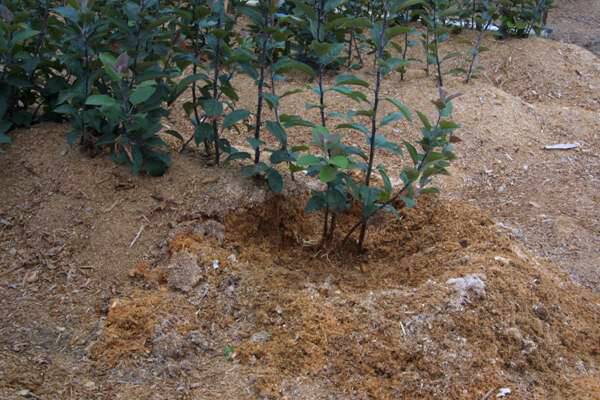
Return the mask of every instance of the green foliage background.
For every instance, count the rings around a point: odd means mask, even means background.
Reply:
[[[168,147],[159,133],[170,134],[183,141],[180,133],[162,128],[170,106],[189,88],[193,97],[182,105],[194,129],[193,139],[217,164],[238,160],[243,163],[242,174],[264,180],[272,191],[281,192],[284,186],[283,169],[293,175],[301,171],[322,181],[323,189],[312,192],[305,210],[323,212],[322,245],[334,238],[337,217],[358,203],[363,215],[345,236],[344,242],[360,227],[358,246],[362,249],[369,218],[381,211],[396,213],[398,205],[412,207],[418,194],[434,191],[433,176],[445,174],[454,155],[450,137],[459,126],[451,120],[453,95],[444,91],[444,62],[459,55],[451,53],[441,58],[439,49],[458,25],[482,31],[496,23],[500,35],[526,36],[541,31],[550,0],[347,0],[233,1],[227,11],[222,0],[66,0],[1,0],[0,5],[0,145],[10,143],[9,131],[47,120],[71,122],[67,141],[92,154],[108,151],[116,163],[129,165],[135,174],[163,175],[171,163]],[[433,68],[440,96],[434,100],[438,113],[432,120],[397,99],[381,97],[381,82],[397,72],[402,80],[410,64],[422,64],[428,75]],[[319,110],[320,122],[315,124],[300,117],[280,113],[280,104],[303,89],[280,93],[277,86],[291,70],[311,77],[319,101],[305,106]],[[380,129],[403,119],[412,119],[415,113],[423,127],[421,139],[416,143],[387,140]],[[238,109],[239,95],[231,81],[239,74],[249,75],[257,86],[257,110]],[[228,132],[246,124],[253,154],[236,149],[228,140]],[[384,165],[375,164],[377,152],[389,152],[404,166],[398,180],[391,179]],[[338,93],[356,101],[356,110],[334,110],[328,103],[329,93]],[[295,148],[288,145],[287,129],[302,126],[312,140]],[[364,134],[367,151],[345,143],[343,132],[351,130]],[[373,85],[352,74],[352,70],[368,65],[371,57],[376,80]],[[473,47],[470,67],[465,72],[468,81],[477,69],[475,58],[480,50],[480,37]],[[262,154],[267,133],[278,143],[267,160]],[[407,59],[407,49],[421,42],[424,59]],[[337,78],[328,88],[323,77],[327,70],[338,70]],[[397,110],[380,116],[380,102],[390,102]],[[273,110],[274,118],[266,121],[263,115],[265,107]],[[373,185],[372,174],[379,174],[384,185]],[[402,182],[393,188],[392,181]]]

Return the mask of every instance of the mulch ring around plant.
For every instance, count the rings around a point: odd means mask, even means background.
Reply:
[[[382,218],[370,229],[366,255],[316,249],[321,220],[279,200],[225,217],[225,221],[202,222],[219,229],[195,228],[176,234],[169,243],[171,257],[156,267],[131,274],[144,287],[124,299],[115,299],[109,310],[106,327],[93,352],[98,365],[115,365],[134,358],[153,364],[168,363],[175,380],[206,353],[239,366],[248,377],[254,398],[343,398],[347,399],[448,398],[493,398],[509,389],[511,398],[600,398],[598,364],[600,360],[600,297],[574,284],[553,265],[536,260],[509,239],[500,235],[489,217],[464,203],[424,198],[415,209],[403,210],[401,219]],[[176,276],[184,270],[190,284]],[[342,232],[352,221],[340,221]]]

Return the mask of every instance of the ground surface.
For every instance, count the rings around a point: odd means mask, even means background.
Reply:
[[[455,103],[456,119],[462,125],[453,176],[442,182],[443,194],[439,199],[425,199],[400,222],[383,220],[371,229],[368,258],[319,254],[312,248],[320,222],[316,216],[303,216],[301,208],[271,197],[258,185],[240,177],[237,165],[219,169],[204,166],[195,150],[175,156],[173,168],[162,178],[135,177],[103,156],[90,160],[64,144],[65,125],[41,125],[15,135],[15,143],[0,160],[0,398],[96,399],[305,399],[494,398],[501,388],[510,388],[514,399],[600,399],[600,206],[600,59],[578,46],[539,39],[499,42],[488,38],[489,52],[482,54],[483,76],[466,86],[457,78],[447,78],[447,89],[464,93]],[[404,83],[396,76],[386,82],[384,93],[398,97],[415,109],[433,112],[429,100],[435,96],[434,82],[414,68]],[[249,81],[238,79],[243,104],[251,108],[255,94]],[[402,123],[388,133],[413,138],[419,126]],[[544,144],[579,143],[578,149],[560,152],[543,150]],[[284,104],[286,110],[304,114],[304,95]],[[188,124],[176,109],[169,123],[189,134]],[[288,186],[287,197],[301,197],[305,189],[302,182]],[[306,143],[306,131],[293,132],[291,142]],[[397,170],[399,161],[387,155],[378,160]],[[293,88],[305,82],[299,77],[285,84]],[[335,107],[345,108],[346,99],[334,98]],[[449,47],[466,48],[458,39]],[[232,140],[243,145],[243,136]]]
[[[553,29],[552,38],[570,43],[574,43],[586,48],[600,56],[600,3],[595,0],[561,0],[556,2],[555,6],[549,14],[548,23],[549,27]]]

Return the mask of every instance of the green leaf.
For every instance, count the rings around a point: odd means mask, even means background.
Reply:
[[[344,95],[354,100],[355,101],[360,103],[361,101],[366,102],[368,101],[367,96],[363,93],[359,91],[355,91],[349,88],[342,86],[334,86],[334,87],[330,89],[332,90],[339,93]]]
[[[398,109],[404,116],[408,121],[412,121],[412,114],[409,108],[404,104],[398,100],[391,98],[387,97],[386,100],[398,108]]]
[[[441,107],[440,112],[441,117],[445,118],[449,118],[452,115],[453,111],[453,103],[450,101],[448,101]]]
[[[297,163],[298,165],[305,166],[310,166],[319,164],[321,162],[321,158],[315,156],[311,154],[306,154],[298,158]]]
[[[112,55],[109,53],[101,53],[99,56],[99,58],[103,65],[107,66],[114,67],[116,62],[116,58]]]
[[[190,84],[199,80],[207,80],[208,76],[199,72],[198,74],[193,74],[181,79],[175,88],[169,100],[169,103],[173,103],[181,94],[183,94]]]
[[[333,157],[329,160],[329,164],[344,169],[348,168],[349,164],[349,161],[347,157],[343,155],[338,155]]]
[[[77,10],[72,7],[68,6],[64,7],[58,7],[53,9],[53,11],[59,14],[65,18],[71,21],[71,22],[78,23],[79,19],[79,14],[78,16]]]
[[[227,129],[231,127],[240,121],[246,119],[251,114],[246,110],[236,110],[226,115],[223,121],[223,128]]]
[[[304,73],[312,77],[316,75],[314,70],[308,65],[304,63],[297,61],[288,59],[284,59],[276,63],[273,67],[276,73],[286,73],[292,71],[299,71]]]
[[[386,29],[385,34],[386,39],[388,40],[393,38],[401,34],[407,33],[411,31],[412,28],[407,26],[402,26],[399,25]]]
[[[144,171],[149,175],[154,177],[161,176],[166,172],[170,165],[170,157],[166,154],[153,153],[153,155],[145,158],[143,162],[142,169]]]
[[[140,85],[133,91],[129,97],[129,101],[134,105],[138,105],[143,103],[149,99],[156,91],[156,86],[150,85]]]
[[[276,170],[272,168],[271,168],[267,174],[267,182],[271,190],[276,193],[280,193],[282,191],[283,187],[283,179],[280,173]]]
[[[327,183],[331,182],[335,179],[337,174],[337,170],[334,166],[328,165],[326,165],[321,169],[319,174],[319,178],[322,182]]]
[[[400,112],[394,112],[387,114],[382,120],[379,126],[385,126],[393,122],[400,120],[404,117],[404,114]]]
[[[296,146],[292,146],[291,151],[294,152],[307,151],[309,150],[309,146],[307,145],[294,145]]]
[[[279,98],[281,97],[271,94],[273,93],[264,93],[263,96],[264,99],[267,103],[271,109],[277,108],[279,105]]]
[[[421,112],[417,111],[417,114],[422,123],[426,129],[430,130],[432,127],[432,126],[429,120],[426,115]]]
[[[363,134],[367,134],[369,133],[369,129],[364,125],[359,123],[343,123],[345,124],[340,124],[336,126],[336,129],[351,129],[359,131],[363,133]]]
[[[397,12],[402,11],[414,6],[418,5],[423,4],[423,0],[407,0],[397,5],[398,6],[394,8],[394,11]]]
[[[225,360],[231,361],[235,352],[235,348],[231,345],[227,345],[224,349],[224,352],[223,352]]]
[[[383,179],[385,192],[389,195],[392,191],[392,184],[390,179],[383,165],[379,165],[377,168],[382,178]]]
[[[375,138],[375,145],[376,147],[385,149],[392,152],[394,154],[401,154],[401,150],[400,146],[396,143],[389,141],[382,135],[376,135]]]
[[[416,204],[416,202],[414,198],[406,196],[399,196],[399,199],[405,204],[406,208],[413,208]]]
[[[76,111],[76,109],[72,106],[69,104],[63,104],[53,109],[54,114],[55,113],[62,114],[74,114]]]
[[[255,25],[259,25],[260,26],[264,24],[264,19],[259,11],[254,7],[242,6],[243,7],[238,7],[238,11],[242,14],[249,18]]]
[[[30,38],[37,36],[40,32],[38,31],[27,28],[27,29],[18,32],[13,35],[12,40],[13,45],[15,44],[19,44]]]
[[[196,127],[194,134],[194,139],[196,144],[202,143],[203,141],[212,139],[214,134],[212,125],[207,123],[202,122],[204,123],[199,123]]]
[[[280,116],[280,120],[283,126],[287,128],[288,127],[302,126],[305,127],[313,127],[315,124],[309,121],[305,120],[298,116],[294,115],[283,114]]]
[[[439,125],[441,129],[444,129],[453,130],[461,127],[457,124],[455,122],[446,120],[442,120]]]
[[[281,145],[285,146],[287,143],[287,135],[283,127],[278,122],[274,121],[267,121],[266,124],[267,130],[278,140]]]
[[[169,130],[164,131],[164,133],[172,136],[183,142],[185,141],[181,134],[178,132],[174,130],[171,129]]]
[[[3,133],[0,133],[0,144],[10,144],[12,142],[11,138]]]
[[[223,113],[223,104],[215,99],[208,99],[201,101],[201,103],[202,107],[208,117],[218,117],[222,115]]]
[[[278,164],[284,162],[292,162],[295,160],[294,159],[290,153],[290,152],[285,149],[281,149],[273,152],[271,154],[270,160],[273,165]]]
[[[419,155],[417,150],[412,144],[405,141],[404,144],[408,151],[413,162],[415,166],[420,162],[421,158]]]
[[[259,139],[257,139],[253,137],[249,138],[247,138],[247,141],[254,150],[258,149],[262,145],[266,144],[265,143]]]
[[[226,162],[235,161],[235,160],[250,159],[251,157],[249,153],[240,151],[234,151],[236,152],[232,152],[226,160]]]
[[[113,98],[107,95],[92,95],[87,98],[85,103],[86,105],[101,106],[118,106],[118,105],[117,101]]]
[[[357,77],[353,75],[340,75],[336,77],[335,84],[338,85],[353,85],[362,86],[366,88],[370,87],[368,82]]]
[[[402,170],[402,173],[407,177],[410,182],[412,182],[416,181],[419,177],[419,171],[416,169],[411,167],[407,167]]]

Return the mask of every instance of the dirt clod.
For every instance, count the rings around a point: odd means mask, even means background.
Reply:
[[[202,279],[204,275],[204,270],[199,265],[196,257],[186,252],[180,252],[175,254],[167,268],[167,281],[170,288],[186,292],[190,292]]]

